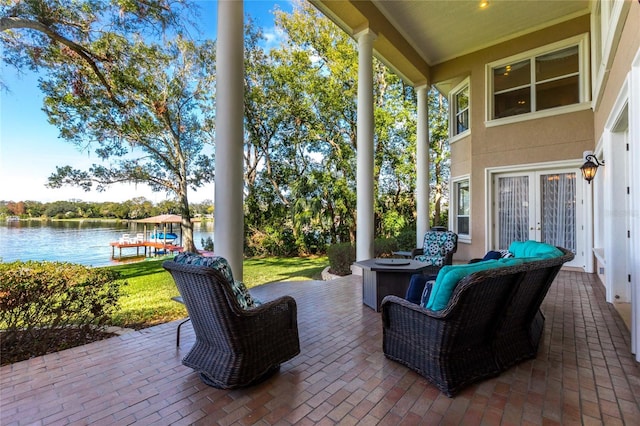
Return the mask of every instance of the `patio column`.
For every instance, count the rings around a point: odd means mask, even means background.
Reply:
[[[214,252],[227,259],[237,280],[242,280],[243,276],[243,113],[243,56],[244,50],[243,1],[218,1],[218,22],[216,71],[217,87],[215,170],[215,193]]]
[[[372,258],[374,253],[373,247],[374,235],[374,180],[373,176],[374,156],[373,142],[374,138],[373,89],[373,43],[375,36],[369,28],[355,35],[358,45],[358,93],[357,116],[357,218],[356,241],[356,261]]]
[[[429,114],[428,109],[428,85],[416,87],[417,103],[416,169],[417,182],[416,185],[416,208],[417,212],[416,233],[416,247],[422,247],[424,236],[429,227],[429,135],[428,118]]]

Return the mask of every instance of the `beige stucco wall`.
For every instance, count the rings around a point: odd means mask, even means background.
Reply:
[[[585,16],[530,34],[436,66],[432,70],[433,82],[456,80],[470,77],[471,109],[471,135],[451,144],[451,177],[471,174],[471,244],[460,243],[455,259],[460,261],[483,256],[488,245],[485,230],[486,193],[485,170],[490,167],[528,164],[581,158],[583,151],[594,148],[593,112],[589,109],[550,117],[491,127],[485,127],[485,65],[490,62],[577,35],[589,32],[589,16]]]

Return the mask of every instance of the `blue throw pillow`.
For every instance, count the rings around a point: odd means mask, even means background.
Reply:
[[[422,295],[421,294],[420,304],[422,307],[426,307],[428,303],[428,301],[434,285],[435,285],[435,279],[430,279],[432,280],[429,280],[425,283]]]
[[[405,299],[411,303],[420,304],[422,300],[422,296],[425,288],[425,284],[430,280],[436,280],[436,275],[413,274],[411,277],[408,289],[406,294]]]
[[[486,253],[482,260],[482,261],[489,260],[496,260],[501,258],[502,256],[500,252],[498,251],[490,251]]]

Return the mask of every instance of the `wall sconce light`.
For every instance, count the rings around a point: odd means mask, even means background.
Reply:
[[[599,166],[604,166],[604,159],[600,162],[593,154],[588,154],[585,158],[586,162],[580,167],[581,171],[584,178],[589,184],[594,178],[596,173]]]

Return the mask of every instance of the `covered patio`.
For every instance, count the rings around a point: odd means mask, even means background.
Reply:
[[[251,388],[227,391],[205,386],[192,370],[181,365],[181,360],[194,342],[190,325],[183,326],[180,349],[175,348],[176,321],[0,368],[0,423],[4,425],[33,424],[220,424],[224,425],[273,424],[462,424],[466,425],[521,424],[539,425],[598,424],[636,424],[640,414],[640,371],[630,351],[630,335],[623,321],[612,305],[605,302],[604,290],[595,275],[563,270],[555,280],[542,307],[546,320],[543,342],[536,359],[525,362],[497,377],[471,386],[453,399],[446,397],[419,375],[384,357],[382,350],[382,327],[380,314],[362,304],[362,277],[354,275],[330,281],[283,282],[268,284],[252,289],[253,294],[264,301],[286,294],[292,295],[297,301],[301,354],[281,366],[281,371],[265,382]]]

